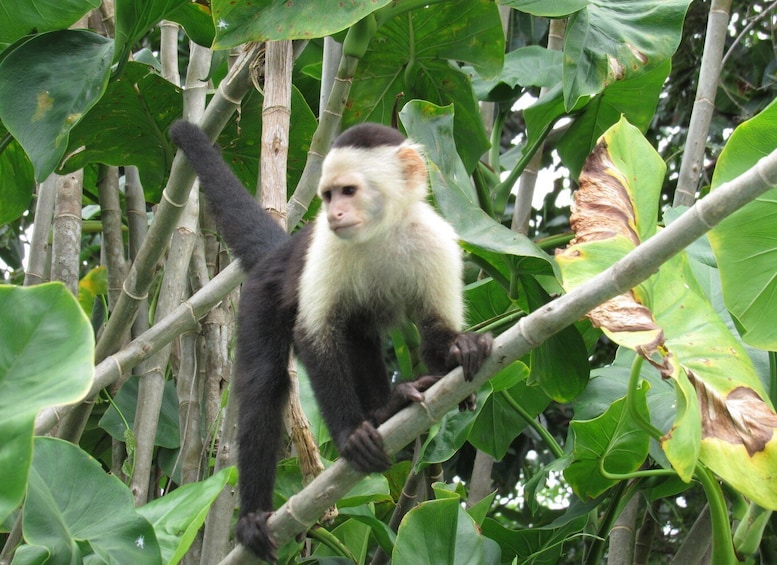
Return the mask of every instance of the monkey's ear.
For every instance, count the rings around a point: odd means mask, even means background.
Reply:
[[[410,183],[426,183],[427,175],[427,169],[423,157],[413,147],[405,146],[401,146],[398,150],[397,155],[402,166],[405,177]]]

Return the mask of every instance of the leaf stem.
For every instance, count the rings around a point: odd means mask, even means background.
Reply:
[[[712,565],[728,565],[740,562],[734,550],[731,530],[726,503],[722,490],[712,473],[701,464],[697,464],[694,475],[703,487],[709,505],[712,528],[712,552],[711,561]]]
[[[654,439],[658,440],[663,434],[647,420],[643,416],[637,409],[636,392],[639,385],[642,365],[644,360],[643,357],[637,354],[632,364],[629,383],[626,400],[627,408],[634,421],[650,435]]]
[[[330,532],[324,528],[319,526],[313,526],[308,532],[308,536],[320,542],[337,554],[350,560],[354,563],[358,563],[358,561],[351,551],[335,536]]]
[[[604,458],[599,459],[599,471],[603,477],[609,479],[609,480],[620,481],[644,478],[649,478],[659,476],[677,476],[677,472],[672,469],[651,469],[639,470],[628,473],[613,473],[606,470],[605,465]]]
[[[563,455],[563,450],[549,431],[546,429],[534,418],[506,391],[500,391],[503,396],[508,403],[525,421],[532,429],[538,433],[556,458],[561,458]]]

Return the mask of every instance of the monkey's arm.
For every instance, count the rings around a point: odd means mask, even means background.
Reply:
[[[467,381],[471,381],[479,370],[483,362],[491,353],[493,342],[493,337],[490,333],[464,332],[457,335],[450,346],[448,351],[449,357],[449,362],[454,365],[461,365],[463,370],[464,376]]]
[[[391,396],[387,372],[382,356],[380,337],[362,327],[342,327],[335,320],[327,340],[310,340],[306,335],[298,335],[295,341],[296,352],[306,369],[319,407],[332,437],[341,455],[349,461],[355,469],[364,472],[380,472],[390,468],[391,462],[383,447],[382,439],[371,416],[373,411],[385,406]]]
[[[460,332],[450,328],[439,317],[429,316],[420,323],[419,328],[422,340],[422,356],[430,372],[434,375],[444,375],[457,366],[461,366],[466,380],[471,381],[479,370],[484,360],[491,352],[493,341],[492,335],[488,333],[482,334],[474,332]]]

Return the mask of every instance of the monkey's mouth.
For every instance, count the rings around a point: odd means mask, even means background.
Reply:
[[[352,223],[330,224],[330,228],[338,237],[346,239],[351,237],[357,232],[359,227],[361,226],[361,222],[350,222]]]

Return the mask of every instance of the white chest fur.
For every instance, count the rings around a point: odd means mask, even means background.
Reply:
[[[409,209],[401,225],[366,242],[342,241],[329,230],[325,216],[317,218],[300,283],[298,323],[309,336],[324,336],[331,331],[332,320],[350,315],[368,315],[382,326],[397,324],[406,314],[415,319],[430,315],[441,318],[453,328],[460,329],[463,323],[462,288],[461,277],[462,265],[460,252],[454,230],[423,201]]]

